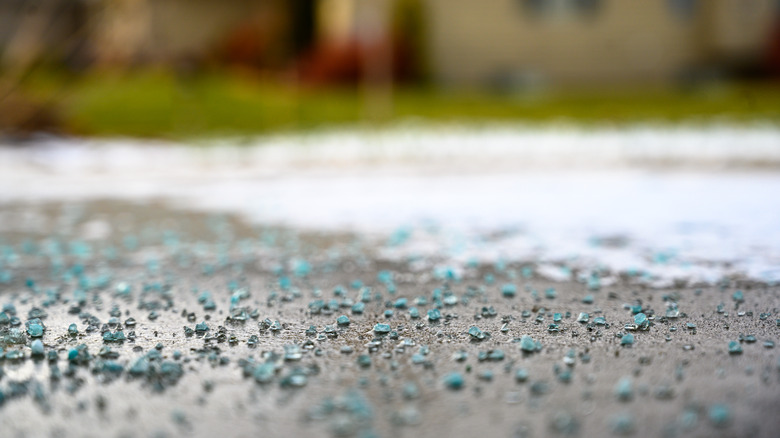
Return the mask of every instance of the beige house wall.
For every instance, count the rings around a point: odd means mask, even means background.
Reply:
[[[776,19],[780,2],[773,0],[710,0],[710,6],[713,10],[710,18],[709,50],[716,56],[727,58],[737,58],[755,55],[762,50],[767,37],[772,32],[772,26],[776,24]]]
[[[288,24],[284,0],[105,0],[94,8],[91,37],[99,61],[126,63],[138,57],[150,61],[166,62],[179,57],[198,56],[214,48],[229,31],[239,24],[252,20],[258,27],[270,29]]]
[[[704,62],[711,61],[711,57],[724,52],[758,50],[771,27],[773,0],[701,0],[696,13],[690,19],[675,14],[666,0],[602,0],[600,9],[591,16],[572,13],[554,13],[543,16],[533,16],[520,0],[423,0],[428,19],[429,53],[434,79],[442,84],[461,85],[481,85],[499,78],[530,74],[554,83],[572,83],[658,81],[669,80],[686,68]],[[757,11],[741,15],[734,13],[749,4]]]

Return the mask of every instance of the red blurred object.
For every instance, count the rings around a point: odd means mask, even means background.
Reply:
[[[298,65],[301,80],[306,83],[314,85],[337,84],[354,84],[360,82],[366,75],[366,66],[370,63],[385,56],[389,52],[391,59],[390,73],[394,82],[401,82],[413,78],[414,72],[412,58],[406,44],[402,41],[387,39],[376,44],[366,45],[356,40],[352,40],[344,44],[320,44],[309,53],[301,58]]]

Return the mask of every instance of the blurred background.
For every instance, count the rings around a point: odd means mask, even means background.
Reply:
[[[84,136],[123,136],[180,139],[302,130],[335,125],[378,125],[408,119],[439,122],[567,120],[582,123],[700,120],[780,121],[780,0],[117,0],[1,0],[0,5],[0,130],[7,139],[20,140],[40,132]]]

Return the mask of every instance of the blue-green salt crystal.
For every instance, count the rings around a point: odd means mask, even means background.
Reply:
[[[272,324],[270,325],[269,329],[274,332],[282,330],[282,326],[281,324],[278,320],[274,320]]]
[[[710,407],[708,414],[710,421],[715,427],[724,427],[728,425],[731,421],[731,413],[730,409],[727,405],[723,404],[715,404]]]
[[[481,315],[486,318],[489,317],[493,317],[497,315],[497,312],[493,306],[489,306],[485,307],[483,306],[481,310]]]
[[[419,310],[415,307],[413,307],[409,309],[409,314],[410,318],[416,319],[420,317],[420,315]]]
[[[283,346],[285,353],[283,358],[287,361],[299,361],[302,357],[302,353],[301,349],[298,345],[292,344]]]
[[[587,286],[588,290],[599,290],[601,287],[601,283],[600,279],[598,275],[594,273],[588,278],[587,282]]]
[[[593,295],[589,295],[591,294],[587,295],[582,299],[582,303],[585,304],[593,304],[594,300],[594,299]]]
[[[28,326],[27,330],[28,334],[32,337],[39,337],[43,336],[43,327],[42,325],[33,323]]]
[[[599,317],[594,318],[593,323],[596,325],[603,326],[607,323],[605,318],[601,316],[597,316]]]
[[[337,324],[343,326],[349,325],[350,324],[350,320],[346,315],[342,315],[337,318]]]
[[[642,305],[640,304],[635,304],[630,307],[631,312],[634,314],[641,313],[642,311]]]
[[[515,285],[510,283],[509,283],[502,285],[502,289],[501,292],[503,296],[507,298],[511,298],[515,296],[516,295],[516,291],[517,289]]]
[[[528,370],[524,368],[521,368],[516,370],[515,375],[515,379],[516,381],[521,383],[527,381],[529,374]]]
[[[358,356],[357,360],[357,364],[362,368],[367,368],[371,366],[371,358],[368,354],[363,354]]]
[[[560,411],[553,416],[550,425],[551,429],[559,435],[572,436],[577,436],[579,428],[579,423],[573,415],[565,411]]]
[[[401,309],[405,309],[407,306],[407,302],[408,302],[407,298],[399,298],[395,301],[394,306],[396,308]]]
[[[620,379],[614,388],[614,393],[616,397],[619,401],[630,401],[633,397],[633,388],[632,381],[629,377],[625,377]]]
[[[472,339],[477,340],[482,340],[486,337],[485,336],[484,332],[476,326],[473,326],[469,328],[468,333],[470,335]]]
[[[696,324],[689,322],[690,323],[686,323],[686,328],[690,330],[695,330],[697,328]]]
[[[446,296],[443,300],[444,305],[452,306],[457,304],[459,300],[457,296],[452,294]]]
[[[351,310],[352,314],[361,314],[364,312],[365,308],[365,303],[361,301],[359,301],[352,305]]]
[[[100,369],[103,372],[109,374],[121,374],[124,370],[123,366],[119,363],[115,361],[111,360],[107,360],[102,363]]]
[[[632,345],[634,342],[634,337],[632,334],[628,333],[622,336],[621,341],[620,340],[621,345]]]
[[[311,313],[313,314],[317,314],[321,313],[322,310],[325,305],[324,301],[322,300],[314,300],[308,304],[308,308]]]
[[[457,390],[461,389],[464,385],[464,378],[460,373],[456,372],[452,372],[444,376],[443,381],[444,385],[449,389],[453,390]]]
[[[562,314],[560,313],[554,313],[553,316],[553,322],[555,323],[559,323],[562,319]]]
[[[28,318],[33,319],[38,319],[45,318],[48,314],[43,310],[37,307],[33,307],[28,313]]]
[[[308,381],[308,379],[306,375],[300,372],[294,372],[289,375],[284,377],[280,382],[281,386],[286,387],[293,387],[298,388],[302,387],[306,385]]]
[[[490,370],[483,370],[479,373],[478,377],[482,380],[487,381],[492,381],[494,376],[494,373]]]
[[[10,316],[5,312],[0,312],[0,325],[5,325],[10,324]]]
[[[554,299],[557,297],[557,293],[555,289],[553,288],[549,288],[545,290],[545,297],[548,299]]]
[[[533,395],[541,395],[545,394],[550,391],[548,390],[550,389],[548,383],[544,381],[536,381],[531,384],[530,390]]]
[[[635,429],[635,425],[633,417],[630,414],[624,413],[613,417],[611,420],[611,428],[614,433],[618,435],[630,435],[634,433]]]
[[[205,321],[195,325],[195,332],[199,333],[203,333],[207,331],[209,331],[209,327],[206,323]]]
[[[577,322],[583,323],[587,323],[589,320],[589,314],[585,312],[580,312],[577,319]]]
[[[464,350],[459,350],[454,353],[453,354],[452,359],[456,361],[461,362],[465,361],[468,357],[468,353]]]
[[[649,321],[647,317],[644,313],[639,313],[634,316],[634,322],[640,330],[647,330],[649,327]]]
[[[275,372],[275,367],[273,363],[264,363],[256,366],[253,372],[253,376],[255,380],[259,383],[267,383],[273,380]]]
[[[393,274],[391,271],[385,270],[381,270],[377,275],[377,280],[381,283],[389,283],[393,281]]]
[[[136,360],[131,366],[128,370],[129,373],[134,376],[142,376],[148,374],[150,370],[149,360],[145,357],[141,357]]]
[[[388,309],[384,311],[384,317],[387,318],[391,318],[394,314],[393,310],[389,309]]]
[[[488,354],[487,359],[493,361],[500,361],[504,359],[505,357],[505,353],[500,349],[493,349],[495,350],[491,350]]]
[[[520,349],[525,352],[527,353],[531,353],[535,351],[536,351],[536,344],[533,339],[529,336],[524,334],[521,338],[520,343]]]
[[[412,382],[406,382],[402,388],[402,393],[404,398],[408,400],[415,399],[420,396],[420,392],[416,384]]]
[[[732,298],[736,303],[740,303],[744,302],[744,295],[742,290],[738,290],[733,293]]]
[[[688,407],[678,416],[678,422],[682,430],[686,431],[690,431],[694,429],[698,424],[699,420],[699,415],[697,409]]]
[[[560,328],[558,324],[549,324],[548,327],[548,332],[552,333],[556,333],[560,332]]]
[[[10,350],[5,353],[5,359],[10,361],[14,361],[22,359],[24,355],[21,351],[17,350]]]
[[[730,341],[728,344],[728,350],[729,354],[735,355],[742,354],[743,351],[741,346],[739,342],[737,341]]]
[[[427,315],[429,321],[438,321],[441,317],[441,312],[437,309],[436,308],[428,310]]]

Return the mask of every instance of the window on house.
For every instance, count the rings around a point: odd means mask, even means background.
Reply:
[[[570,6],[571,8],[581,15],[592,15],[600,11],[601,5],[601,0],[569,0]]]
[[[601,8],[602,0],[521,0],[524,12],[533,17],[574,17],[589,16],[598,12]]]
[[[697,8],[697,0],[668,0],[668,4],[671,11],[677,18],[685,20],[690,20],[695,16]]]
[[[547,0],[522,0],[523,10],[533,16],[540,16],[545,14],[548,9],[550,9],[552,2]]]

